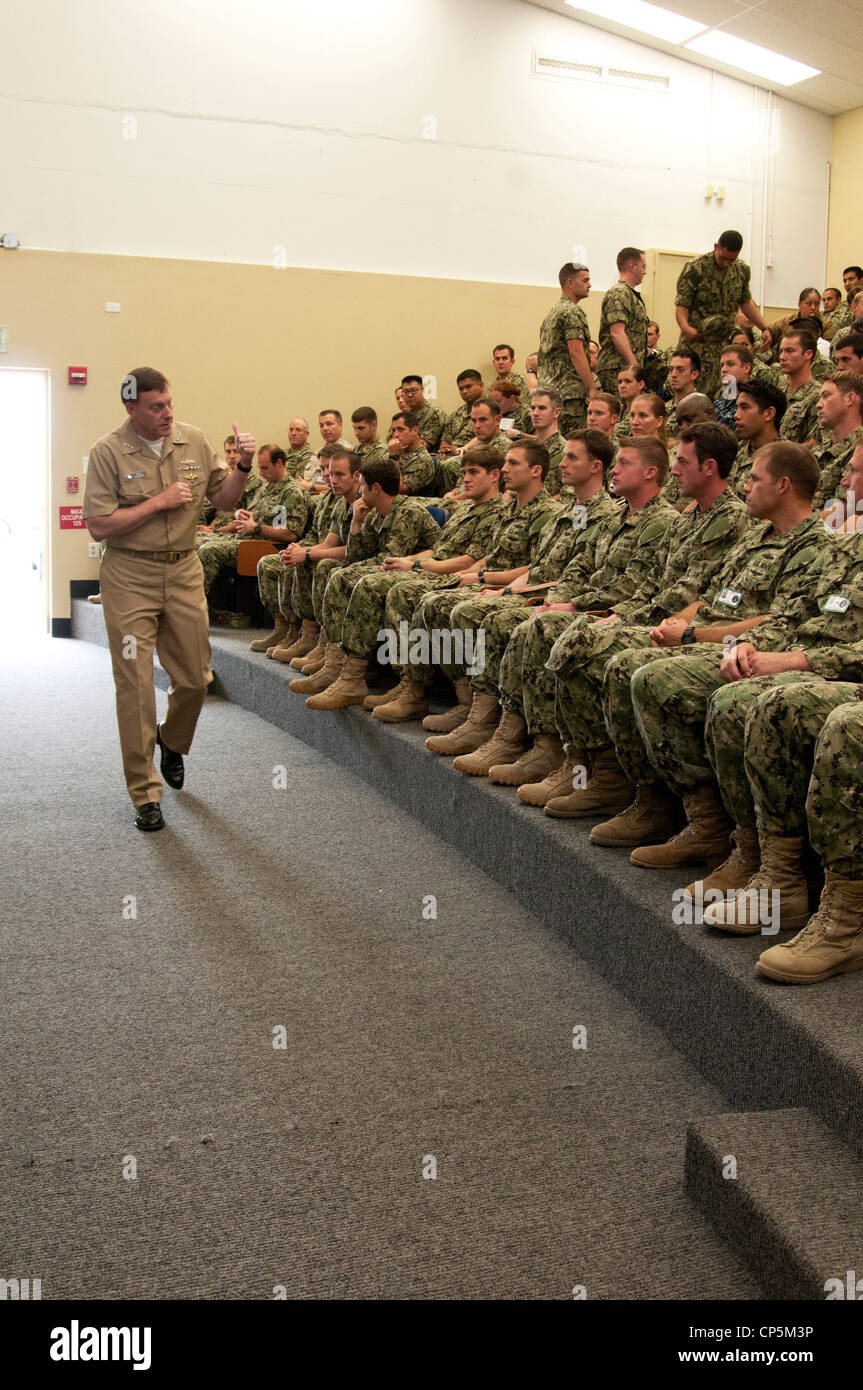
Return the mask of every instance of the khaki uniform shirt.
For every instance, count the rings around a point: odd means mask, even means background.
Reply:
[[[112,515],[116,510],[131,507],[157,495],[176,481],[185,482],[192,492],[192,501],[180,507],[156,513],[131,531],[106,538],[106,545],[112,549],[146,551],[191,550],[195,548],[198,513],[205,498],[212,501],[230,475],[230,470],[201,431],[193,426],[175,422],[171,435],[164,440],[162,456],[158,457],[135,432],[128,418],[121,427],[103,436],[90,450],[82,510],[84,519]]]

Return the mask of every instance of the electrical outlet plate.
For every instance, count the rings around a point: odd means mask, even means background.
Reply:
[[[99,544],[95,542],[88,542],[88,557],[91,558],[98,559],[100,554]]]

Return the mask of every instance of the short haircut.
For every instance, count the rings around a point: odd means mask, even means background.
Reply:
[[[582,272],[576,268],[572,261],[564,264],[561,268],[558,275],[559,283],[562,289],[572,276]]]
[[[814,359],[817,348],[817,341],[813,334],[801,328],[789,328],[782,336],[782,341],[796,339],[800,342],[801,350],[805,352],[809,351]]]
[[[162,372],[149,367],[134,368],[124,377],[121,387],[121,399],[126,403],[137,400],[144,393],[155,391],[163,391],[168,388],[169,382]]]
[[[732,343],[723,347],[720,356],[723,357],[729,354],[736,355],[741,364],[752,366],[755,360],[752,350],[741,345]]]
[[[362,406],[357,408],[352,412],[351,419],[352,423],[362,423],[377,424],[377,415],[374,409],[369,406]]]
[[[687,358],[692,364],[692,368],[700,375],[702,364],[700,355],[692,348],[686,345],[682,345],[672,350],[670,356],[669,361],[674,358]]]
[[[490,388],[490,392],[493,390],[504,394],[520,396],[521,388],[514,382],[507,378],[498,378]]]
[[[655,328],[658,334],[660,332],[660,326],[656,320],[649,319],[647,323],[647,328]]]
[[[361,462],[360,472],[364,482],[371,486],[379,484],[384,492],[390,496],[395,496],[399,493],[402,479],[400,470],[396,462],[392,459],[372,459]]]
[[[758,455],[763,457],[772,480],[776,482],[782,477],[788,477],[793,489],[801,498],[811,501],[820,482],[820,468],[811,450],[803,445],[784,440],[777,440],[771,442],[758,451]]]
[[[401,380],[400,384],[403,388],[406,384],[414,383],[422,387],[423,379],[421,375],[417,374],[406,374]]]
[[[499,451],[486,445],[477,445],[467,450],[462,457],[462,467],[469,463],[478,465],[488,472],[501,469],[503,460]]]
[[[840,393],[857,395],[858,400],[858,406],[863,412],[863,374],[850,371],[839,371],[832,377],[832,384],[836,386]]]
[[[850,348],[858,358],[863,358],[863,333],[857,332],[849,333],[836,348],[837,353],[844,348]]]
[[[798,296],[798,304],[802,303],[804,299],[814,294],[821,298],[821,293],[815,286],[810,286],[802,289]]]
[[[407,428],[412,430],[419,428],[419,418],[413,411],[407,410],[403,410],[395,413],[391,418],[393,423],[399,420],[403,421]]]
[[[336,409],[329,408],[319,411],[319,422],[326,415],[331,415],[335,417],[339,425],[341,426],[343,422],[343,418],[341,412]]]
[[[863,267],[852,265],[853,266],[848,266],[842,271],[843,276],[849,273],[854,273],[859,279],[863,279]]]
[[[583,442],[589,458],[600,461],[603,469],[603,474],[613,461],[616,451],[615,446],[606,434],[594,429],[579,429],[572,432],[565,437],[569,441]]]
[[[345,448],[344,446],[334,444],[325,446],[318,454],[319,459],[326,456],[332,462],[336,459],[347,459],[350,472],[353,476],[362,468],[363,458],[358,454]],[[327,450],[332,450],[328,455]]]
[[[500,416],[501,413],[500,408],[494,400],[487,396],[482,396],[473,401],[470,407],[471,411],[476,408],[482,406],[488,406],[492,414]]]
[[[515,358],[515,353],[514,349],[511,345],[504,343],[499,343],[492,348],[492,352],[504,351],[508,352],[511,357]]]
[[[733,338],[742,335],[746,338],[750,345],[754,345],[754,329],[749,325],[738,325],[735,329],[731,336]]]
[[[542,481],[546,478],[550,464],[550,457],[546,446],[530,436],[526,436],[516,441],[511,447],[510,453],[517,449],[523,451],[527,456],[527,461],[531,467],[540,466]]]
[[[657,470],[657,480],[660,486],[664,485],[668,475],[669,463],[668,451],[664,443],[654,436],[623,436],[618,441],[619,448],[628,448],[635,449],[641,456],[641,461],[644,467],[654,466]]]
[[[236,436],[234,433],[230,433],[229,435],[225,437],[223,441],[223,445],[236,445]]]
[[[543,396],[547,397],[553,408],[562,409],[563,401],[562,395],[554,388],[543,386],[538,386],[530,390],[531,401],[538,396]]]
[[[641,365],[624,364],[617,372],[618,379],[623,372],[631,372],[636,381],[645,382],[645,370]]]
[[[616,263],[619,272],[623,272],[631,262],[641,259],[645,254],[643,250],[630,246],[621,249],[617,254]]]
[[[774,424],[778,427],[784,417],[787,407],[787,399],[784,392],[775,384],[771,381],[757,379],[748,381],[745,386],[739,388],[738,396],[745,394],[750,397],[762,412],[771,407],[775,410]]]
[[[739,442],[734,432],[727,426],[714,421],[706,421],[682,427],[679,434],[679,442],[694,442],[698,462],[703,463],[708,459],[715,459],[719,476],[724,479],[728,477],[736,460]]]
[[[482,384],[482,376],[476,369],[466,369],[459,373],[456,380],[457,385],[466,380],[476,381]]]
[[[718,245],[724,249],[737,254],[741,251],[743,244],[743,238],[740,232],[736,230],[727,230],[722,233],[718,239]]]
[[[836,295],[840,299],[841,299],[843,291],[839,287],[833,286],[827,286],[824,291],[824,295],[831,293]]]
[[[622,404],[618,397],[612,393],[603,391],[598,391],[593,395],[592,399],[604,402],[608,407],[610,413],[620,415],[623,409]]]
[[[280,463],[284,465],[287,463],[287,457],[284,449],[280,446],[270,446],[270,463],[276,464]]]
[[[823,323],[821,317],[817,315],[803,316],[793,318],[790,322],[788,332],[793,329],[802,328],[813,335],[817,338],[823,336]],[[856,294],[852,298],[852,302],[857,297]],[[856,293],[863,293],[863,290]]]

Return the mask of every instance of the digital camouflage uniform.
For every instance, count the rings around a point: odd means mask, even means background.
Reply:
[[[537,364],[537,387],[551,387],[560,393],[563,403],[559,424],[560,432],[565,435],[573,430],[585,427],[588,389],[573,365],[568,346],[569,341],[581,342],[588,362],[591,336],[586,316],[580,306],[563,295],[541,323]]]
[[[728,480],[729,487],[741,500],[745,498],[745,487],[751,474],[754,451],[750,440],[742,440],[739,445],[736,458],[731,470]]]
[[[384,442],[377,438],[371,441],[361,444],[357,443],[352,450],[364,463],[372,461],[383,461],[391,458]]]
[[[421,439],[425,441],[428,451],[432,453],[436,451],[440,442],[446,421],[445,413],[437,407],[428,402],[424,402],[422,406],[414,412],[417,416],[419,423],[419,432]]]
[[[843,330],[853,322],[853,317],[850,306],[846,303],[841,303],[837,308],[822,315],[823,331],[823,337],[831,343],[831,350],[839,332]]]
[[[435,464],[426,448],[420,448],[403,452],[394,456],[394,462],[398,465],[408,495],[426,495],[435,477]]]
[[[387,625],[398,633],[399,619],[394,624],[387,621],[388,599],[393,590],[405,590],[404,602],[410,615],[423,593],[452,584],[456,576],[422,571],[384,573],[380,568],[362,573],[352,589],[343,622],[341,644],[348,656],[367,657],[378,638],[379,631]],[[484,556],[492,541],[502,503],[499,495],[479,505],[469,501],[454,504],[446,521],[434,541],[432,558],[443,562],[467,554],[477,561]]]
[[[455,447],[462,447],[471,441],[474,437],[470,412],[471,406],[466,403],[464,403],[447,417],[442,434],[442,440]]]
[[[493,598],[466,599],[456,604],[450,618],[450,628],[476,632],[481,628],[484,633],[484,670],[471,678],[473,690],[498,696],[502,664],[511,636],[523,621],[529,618],[531,609],[526,595],[516,593],[511,595],[501,594]],[[557,580],[576,554],[591,540],[600,524],[618,513],[619,508],[602,489],[592,496],[586,504],[568,507],[546,525],[541,532],[535,558],[530,566],[526,577],[529,584],[542,584]],[[514,652],[513,662],[519,661]]]
[[[532,564],[538,552],[545,527],[559,518],[561,507],[542,490],[520,509],[514,496],[501,504],[491,546],[485,557],[486,568],[493,572],[503,572]],[[449,630],[452,610],[459,603],[476,597],[483,585],[476,584],[427,593],[421,598],[411,616],[411,628],[424,627],[430,635]],[[432,667],[412,661],[409,674],[414,681],[427,683],[433,676]],[[442,661],[439,668],[453,680],[464,675],[464,667],[453,662]]]
[[[712,589],[726,564],[730,552],[750,526],[745,508],[727,488],[704,510],[697,508],[677,515],[657,546],[653,564],[647,568],[635,593],[610,604],[620,622],[595,626],[582,621],[578,628],[566,631],[547,653],[548,670],[541,679],[545,692],[551,693],[550,681],[558,674],[553,690],[558,728],[563,740],[584,751],[596,751],[609,746],[609,732],[605,725],[604,677],[614,657],[634,647],[646,654],[651,647],[651,630],[665,619],[679,613]],[[620,721],[628,737],[638,739],[624,721]]]
[[[311,588],[314,565],[304,564],[289,567],[282,564],[280,555],[261,557],[257,567],[259,589],[262,603],[272,613],[280,612],[288,622],[298,619],[311,621],[314,617],[311,599]],[[300,546],[310,547],[321,543],[331,530],[331,516],[338,500],[329,489],[313,499],[306,531],[299,541]]]
[[[540,441],[549,452],[549,465],[544,484],[545,489],[551,496],[556,496],[560,493],[562,486],[561,465],[566,441],[560,431],[556,431],[546,440]]]
[[[833,693],[841,682],[863,682],[863,533],[838,534],[824,553],[810,590],[752,632],[751,639],[759,650],[804,651],[812,671],[791,671],[733,682],[720,686],[710,699],[705,729],[706,750],[728,812],[737,824],[748,828],[755,824],[755,812],[744,754],[750,735],[750,720],[757,720],[754,711],[758,706],[757,729],[752,727],[752,761],[762,764],[756,775],[759,787],[768,788],[780,779],[797,790],[788,792],[797,808],[795,823],[802,823],[802,809],[809,772],[806,766],[797,771],[803,748],[794,737],[787,741],[790,724],[789,699],[796,705],[804,697],[785,693],[783,687],[805,684],[828,687]],[[777,787],[769,793],[770,804],[777,803],[784,794]],[[796,834],[796,829],[777,833]]]
[[[308,442],[297,449],[290,449],[286,451],[286,458],[285,467],[290,478],[296,479],[304,476],[306,468],[315,455]]]
[[[813,501],[813,510],[823,510],[832,499],[844,500],[847,490],[840,484],[848,469],[850,460],[856,448],[863,440],[863,428],[854,431],[844,439],[825,444],[813,451],[822,473]]]
[[[322,625],[322,605],[327,583],[333,571],[346,563],[345,559],[334,557],[324,557],[313,563],[311,578],[311,594],[312,616],[317,623]],[[338,544],[347,547],[349,539],[353,504],[341,496],[336,502],[330,517],[330,532],[338,536]],[[309,582],[304,578],[304,583]]]
[[[814,378],[790,392],[787,392],[787,407],[779,429],[779,435],[782,440],[803,444],[809,440],[820,438],[820,427],[817,412],[817,404],[820,392],[820,385]]]
[[[326,585],[322,605],[322,626],[329,641],[341,643],[344,620],[353,587],[364,573],[379,570],[380,561],[389,556],[402,556],[433,548],[441,531],[425,506],[409,496],[401,494],[394,497],[387,515],[383,517],[375,510],[366,516],[358,533],[349,536],[344,564],[332,569]]]
[[[613,438],[617,440],[623,437],[631,437],[631,431],[630,413],[628,408],[624,408],[623,412],[619,417],[613,428],[612,433]]]
[[[667,786],[680,795],[714,780],[703,735],[709,697],[723,684],[719,669],[726,649],[720,642],[675,648],[670,657],[662,650],[647,655],[640,652],[622,653],[610,666],[605,676],[604,701],[618,758],[632,781],[656,780],[647,774],[642,755],[635,752],[639,775],[635,777],[620,752],[618,730],[629,722],[630,705],[650,764]],[[736,623],[761,614],[780,617],[787,606],[805,599],[832,542],[818,514],[812,514],[784,535],[775,532],[769,523],[754,529],[733,549],[719,577],[713,598],[693,621],[696,626],[719,626],[724,621]],[[760,640],[768,650],[763,633]]]
[[[602,303],[599,331],[599,353],[596,366],[596,372],[603,390],[616,394],[618,371],[628,364],[616,350],[610,332],[611,326],[616,323],[623,323],[631,350],[640,366],[644,363],[647,353],[647,329],[648,317],[641,295],[625,281],[621,280],[604,294]]]
[[[750,267],[739,258],[725,270],[716,265],[715,252],[711,251],[688,262],[678,278],[675,304],[689,309],[689,325],[704,334],[704,341],[692,343],[702,362],[698,388],[712,399],[718,394],[721,371],[720,364],[721,352],[736,328],[735,317],[737,310],[751,299]],[[687,345],[682,337],[679,346]]]
[[[241,496],[234,509],[230,510],[215,511],[205,502],[199,513],[199,524],[212,524],[213,532],[198,533],[195,545],[200,546],[213,538],[219,527],[230,524],[235,518],[235,510],[250,509],[252,500],[263,485],[263,480],[259,475],[252,473]],[[212,513],[211,523],[205,523],[201,518],[205,517],[207,513]]]
[[[657,394],[665,384],[667,378],[669,355],[668,350],[655,348],[646,352],[643,369],[646,392]],[[617,395],[616,384],[612,391]]]
[[[262,525],[279,525],[293,532],[297,536],[302,535],[306,526],[310,509],[309,495],[293,480],[287,477],[281,480],[265,483],[257,490],[250,508],[256,522]],[[241,540],[254,538],[233,535],[210,538],[198,551],[204,572],[205,592],[209,592],[213,582],[223,567],[235,567],[238,547]]]

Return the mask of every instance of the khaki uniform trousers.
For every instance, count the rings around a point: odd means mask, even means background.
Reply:
[[[134,805],[162,801],[162,782],[153,763],[157,723],[153,663],[154,646],[170,680],[167,714],[160,724],[165,744],[180,755],[188,753],[211,678],[207,609],[201,564],[196,551],[176,561],[143,558],[108,546],[101,559],[100,576],[103,609],[114,674],[118,725],[126,786]]]

